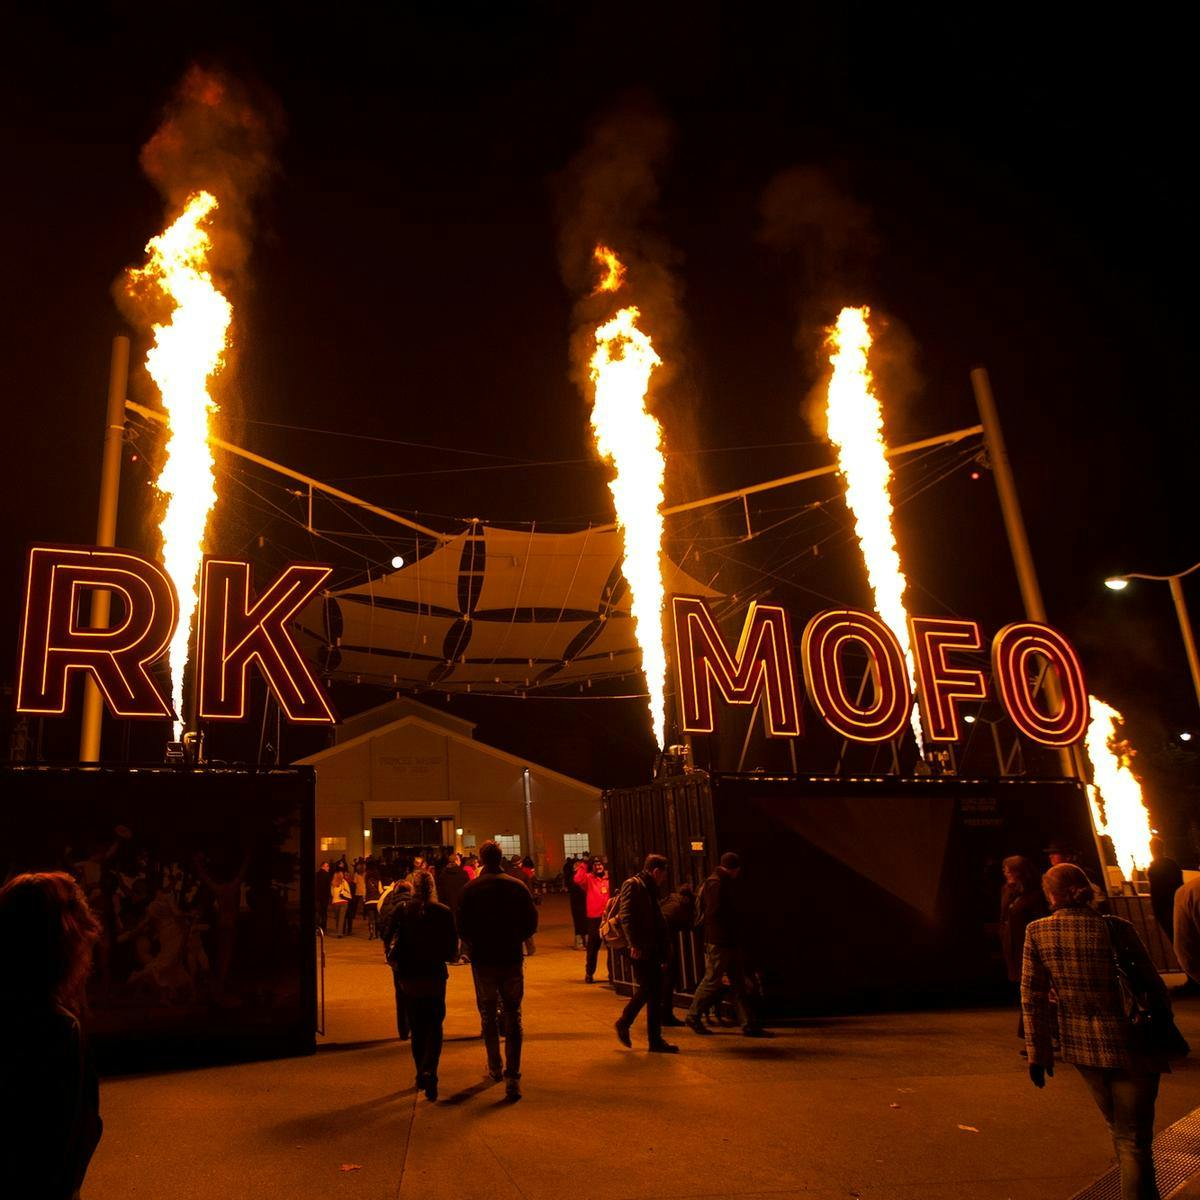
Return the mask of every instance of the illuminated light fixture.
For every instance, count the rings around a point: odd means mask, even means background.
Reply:
[[[366,838],[370,838],[372,835],[371,830],[367,829],[363,829],[363,836]]]
[[[1179,740],[1186,743],[1191,741],[1193,735],[1189,731],[1184,731],[1179,734]]]
[[[462,836],[465,830],[461,827],[456,827],[455,832],[457,836]]]
[[[974,724],[976,721],[976,716],[969,714],[965,714],[963,720],[968,724]]]
[[[401,569],[405,564],[405,558],[401,555],[394,555],[391,560],[391,566],[395,569]]]
[[[1128,587],[1129,581],[1127,578],[1120,576],[1116,576],[1105,579],[1104,583],[1107,588],[1114,591],[1121,591]]]

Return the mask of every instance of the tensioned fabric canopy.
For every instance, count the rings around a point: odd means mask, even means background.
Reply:
[[[630,593],[621,572],[622,538],[617,530],[587,530],[567,534],[506,530],[478,524],[409,566],[367,582],[328,593],[301,613],[300,634],[325,674],[338,678],[457,691],[509,692],[627,675],[641,666],[630,613]],[[666,592],[716,598],[722,594],[693,578],[669,559],[664,559]]]

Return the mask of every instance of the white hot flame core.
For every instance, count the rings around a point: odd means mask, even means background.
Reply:
[[[1126,877],[1131,879],[1134,870],[1145,870],[1151,862],[1150,843],[1152,832],[1140,782],[1131,770],[1131,755],[1119,732],[1125,720],[1119,712],[1094,696],[1089,696],[1090,720],[1085,739],[1085,748],[1092,767],[1093,783],[1087,789],[1095,828],[1100,835],[1107,834],[1112,840],[1118,863]]]
[[[202,191],[190,196],[182,214],[162,233],[147,243],[148,264],[129,273],[134,284],[149,281],[174,305],[168,323],[153,325],[154,341],[145,365],[158,387],[168,419],[166,458],[155,486],[168,503],[160,527],[163,539],[163,562],[179,596],[179,623],[168,651],[177,741],[183,730],[183,684],[198,593],[198,580],[208,516],[217,499],[212,456],[208,443],[210,414],[218,408],[208,390],[210,378],[221,368],[232,312],[231,304],[216,287],[207,266],[212,240],[204,225],[218,203],[212,195]]]
[[[837,448],[839,467],[878,614],[900,641],[908,670],[910,688],[915,696],[915,667],[909,635],[904,595],[907,586],[895,542],[890,493],[891,470],[886,456],[881,405],[874,393],[867,359],[872,339],[868,326],[868,307],[842,309],[835,327],[828,333],[833,371],[828,390],[827,407],[828,436]],[[923,740],[919,713],[915,704],[910,719],[919,750],[923,753]]]
[[[661,567],[665,463],[660,424],[646,409],[645,398],[651,374],[661,363],[648,335],[638,328],[639,309],[627,306],[595,331],[596,349],[590,361],[590,375],[595,388],[591,424],[600,455],[614,466],[616,473],[609,485],[624,543],[622,571],[630,589],[632,616],[649,694],[649,708],[656,741],[661,748],[665,743],[665,709],[664,588]]]

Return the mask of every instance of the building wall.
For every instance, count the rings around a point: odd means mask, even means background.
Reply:
[[[447,817],[477,845],[497,834],[519,836],[523,853],[531,853],[538,865],[538,875],[552,875],[563,869],[563,834],[587,832],[593,853],[604,852],[599,790],[544,771],[531,763],[530,774],[534,843],[532,851],[526,846],[522,765],[502,758],[481,743],[468,743],[420,724],[409,724],[381,731],[366,742],[340,749],[313,763],[317,776],[317,843],[319,859],[341,852],[320,849],[322,837],[345,837],[348,858],[369,852],[369,838],[363,836],[373,817]]]

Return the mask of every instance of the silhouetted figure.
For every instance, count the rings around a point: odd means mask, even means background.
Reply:
[[[523,945],[537,930],[538,914],[531,893],[524,883],[505,874],[502,850],[495,841],[488,840],[478,849],[482,872],[465,887],[459,909],[459,930],[470,956],[489,1074],[497,1081],[504,1077],[508,1099],[520,1099],[521,1054],[523,1037],[521,1011],[524,988]],[[504,1018],[505,1049],[503,1065],[500,1056],[500,1013]]]
[[[1028,925],[1024,946],[1021,990],[1030,1078],[1039,1089],[1053,1072],[1055,1035],[1061,1041],[1060,1059],[1073,1064],[1086,1082],[1112,1134],[1120,1175],[1122,1200],[1158,1200],[1152,1156],[1155,1105],[1161,1073],[1170,1069],[1165,1057],[1135,1048],[1113,957],[1118,953],[1155,1011],[1170,1014],[1170,998],[1133,926],[1119,918],[1102,916],[1093,909],[1093,886],[1079,866],[1064,862],[1049,869],[1042,882],[1052,914]],[[1057,996],[1057,1018],[1051,1013],[1050,990]]]
[[[398,1036],[401,1041],[408,1040],[411,1032],[405,995],[392,953],[397,927],[404,907],[412,897],[412,885],[405,879],[392,879],[393,867],[383,866],[381,870],[382,889],[377,920],[377,932],[383,946],[385,958],[392,970]]]
[[[677,968],[679,955],[679,938],[681,934],[689,934],[695,925],[696,901],[692,884],[686,881],[680,884],[678,890],[661,900],[660,905],[669,934],[668,955],[663,974],[662,1013],[661,1023],[663,1027],[682,1027],[686,1022],[675,1016],[673,1011]]]
[[[703,1022],[704,1015],[720,995],[724,979],[728,979],[729,988],[745,1036],[756,1037],[769,1036],[752,1014],[747,1003],[748,988],[745,967],[745,924],[739,904],[738,880],[742,870],[740,858],[734,851],[723,853],[717,869],[703,884],[697,902],[697,918],[702,924],[705,949],[705,974],[697,988],[686,1018],[686,1024],[695,1032],[705,1034],[710,1032]]]
[[[327,932],[328,909],[331,899],[332,871],[329,861],[322,861],[315,875],[315,894],[317,909],[317,923],[322,932]]]
[[[7,1043],[0,1055],[0,1091],[4,1108],[0,1123],[0,1192],[27,1200],[69,1200],[77,1194],[102,1133],[97,1078],[79,1016],[99,925],[81,889],[68,874],[56,872],[19,875],[0,888],[0,939],[7,963],[0,977],[0,1025]]]
[[[446,963],[458,957],[458,939],[453,915],[447,906],[433,899],[434,881],[430,870],[414,872],[412,897],[398,909],[389,960],[404,997],[411,1033],[411,1048],[417,1072],[416,1085],[432,1102],[438,1098],[438,1066],[442,1049],[447,976]]]
[[[1030,859],[1019,856],[1011,856],[1004,859],[1002,866],[1005,882],[1001,892],[1000,911],[1000,940],[1009,981],[1016,985],[1019,996],[1024,944],[1027,926],[1033,921],[1048,915],[1049,909],[1042,890],[1036,866]],[[1023,1016],[1019,1015],[1017,1037],[1024,1039]]]
[[[668,931],[659,903],[661,889],[666,880],[668,861],[663,855],[651,854],[646,858],[642,871],[626,880],[621,886],[618,910],[620,923],[628,946],[636,985],[634,992],[615,1025],[618,1040],[627,1047],[631,1046],[630,1029],[639,1012],[645,1006],[648,1048],[651,1052],[676,1053],[679,1047],[664,1041],[661,1031],[662,982],[664,966],[668,956]]]
[[[1156,919],[1169,941],[1174,939],[1174,906],[1175,894],[1184,882],[1183,872],[1178,863],[1165,854],[1165,846],[1161,838],[1153,837],[1150,842],[1152,861],[1146,872],[1150,885],[1151,905]]]

